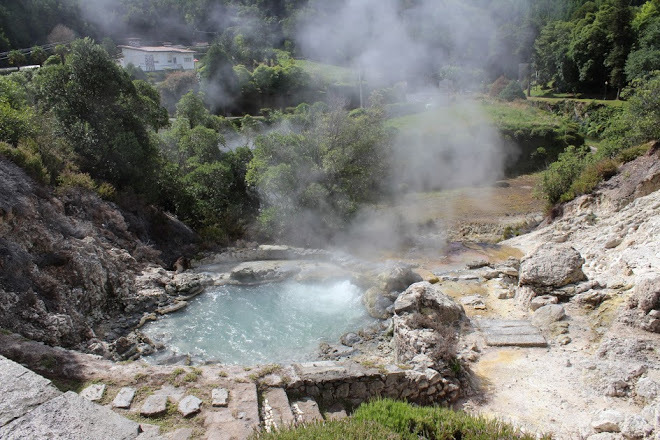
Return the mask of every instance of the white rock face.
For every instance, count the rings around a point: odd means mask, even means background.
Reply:
[[[592,422],[592,428],[597,432],[621,432],[621,425],[624,421],[624,416],[620,412],[613,410],[606,410],[600,412]]]

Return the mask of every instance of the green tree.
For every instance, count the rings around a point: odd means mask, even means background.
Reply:
[[[612,6],[608,11],[608,38],[611,44],[611,47],[605,61],[605,65],[610,68],[609,79],[611,85],[617,89],[617,100],[619,98],[622,87],[626,84],[625,65],[633,43],[634,37],[631,25],[632,18],[632,14],[630,6],[630,0],[612,0]]]
[[[640,35],[637,48],[631,52],[626,62],[625,71],[628,81],[632,80],[642,78],[656,70],[660,70],[660,17],[653,23],[651,23],[644,27]]]
[[[12,50],[8,55],[8,60],[11,65],[16,66],[20,71],[20,67],[26,65],[27,61],[26,57],[23,53],[18,50]]]
[[[315,107],[306,108],[309,124],[299,133],[275,133],[258,137],[255,142],[254,156],[248,168],[246,178],[249,185],[257,190],[261,196],[261,208],[260,221],[264,233],[274,237],[287,238],[301,244],[312,245],[329,240],[350,222],[361,204],[377,201],[385,191],[383,184],[390,169],[388,160],[390,149],[387,135],[382,124],[382,111],[374,107],[352,116],[345,110],[336,106],[324,112],[317,112]]]
[[[186,118],[190,124],[190,128],[200,125],[204,125],[208,119],[209,113],[204,104],[204,101],[202,95],[191,91],[185,94],[176,105],[176,118]]]
[[[145,93],[147,85],[141,84],[136,87],[124,70],[115,63],[102,48],[89,39],[76,40],[72,45],[67,64],[44,67],[35,75],[39,105],[42,110],[50,111],[54,114],[58,132],[70,142],[78,156],[81,171],[88,173],[94,178],[106,181],[120,189],[130,186],[139,191],[146,191],[151,183],[150,176],[157,168],[157,151],[151,140],[149,129],[160,129],[165,121],[154,108],[155,91],[143,96],[139,94],[138,87]]]
[[[48,57],[46,53],[41,47],[37,46],[36,46],[31,49],[30,56],[32,62],[41,66],[45,61]]]

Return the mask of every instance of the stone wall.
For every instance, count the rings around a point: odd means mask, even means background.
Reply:
[[[395,365],[384,365],[377,368],[367,367],[354,362],[319,361],[295,364],[282,373],[287,393],[292,396],[309,396],[326,405],[336,402],[347,402],[354,406],[377,397],[386,397],[405,400],[419,404],[452,403],[459,397],[459,380],[429,368],[422,371],[401,368]]]

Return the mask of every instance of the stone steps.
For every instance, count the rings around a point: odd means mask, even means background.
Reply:
[[[529,347],[547,347],[547,342],[538,328],[532,325],[529,321],[521,320],[477,319],[473,321],[482,332],[485,338],[486,344],[490,346],[506,346]]]

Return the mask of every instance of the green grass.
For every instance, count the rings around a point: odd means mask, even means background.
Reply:
[[[472,105],[458,104],[448,107],[436,109],[422,113],[393,118],[386,121],[389,127],[404,131],[413,130],[433,131],[439,133],[456,131],[457,121],[465,128],[483,123],[484,119],[500,129],[513,130],[531,128],[529,127],[555,129],[560,127],[565,123],[562,118],[544,110],[531,106],[524,101],[509,103],[485,99]]]
[[[358,73],[351,69],[343,67],[306,60],[296,60],[295,63],[311,76],[314,78],[318,78],[328,84],[352,84],[357,82]]]
[[[524,434],[514,427],[498,421],[438,407],[418,407],[402,402],[387,399],[376,401],[360,406],[351,418],[320,424],[315,424],[268,434],[259,434],[258,439],[278,440],[309,439],[321,440],[342,439],[402,440],[435,439],[489,440],[494,439],[513,439],[530,440],[538,438],[533,434]],[[550,439],[549,435],[541,438]]]

